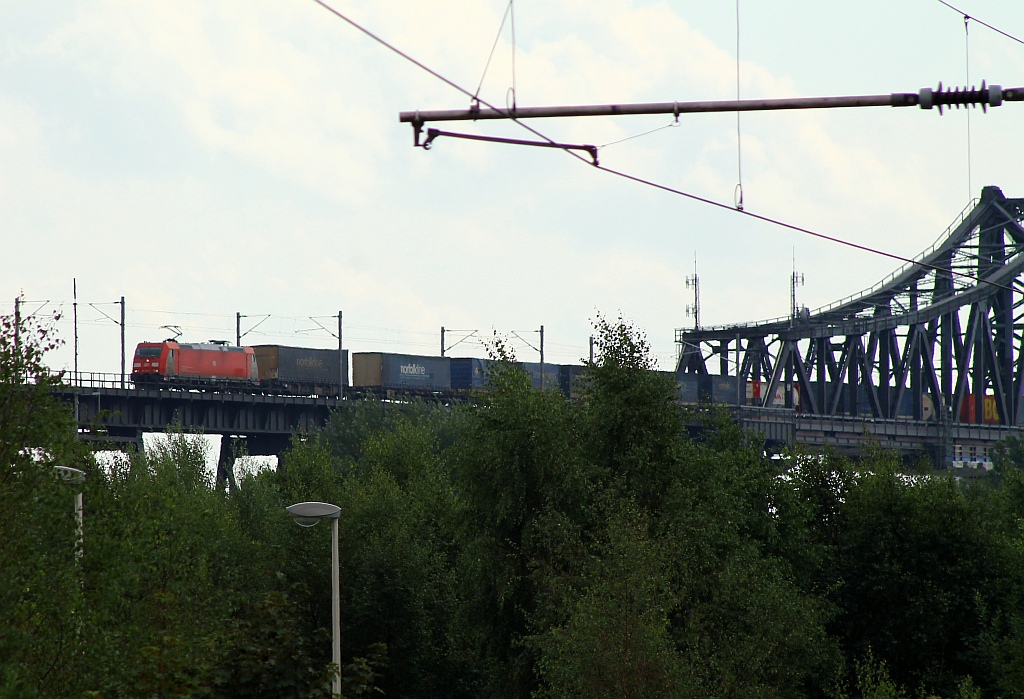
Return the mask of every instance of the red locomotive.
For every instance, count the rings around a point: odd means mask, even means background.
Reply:
[[[139,343],[133,360],[131,378],[136,385],[163,383],[184,384],[188,383],[257,385],[258,381],[258,369],[253,347],[237,347],[219,343],[178,343],[171,340],[159,343]]]

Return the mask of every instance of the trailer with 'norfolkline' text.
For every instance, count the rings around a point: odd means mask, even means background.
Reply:
[[[451,390],[451,371],[450,358],[384,353],[352,353],[353,387],[412,390],[430,392],[446,392]]]

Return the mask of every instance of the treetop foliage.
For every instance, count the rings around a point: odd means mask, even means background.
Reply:
[[[15,334],[9,317],[0,328],[0,697],[328,697],[330,690],[330,527],[296,528],[283,508],[314,499],[340,506],[343,696],[552,698],[559,697],[816,697],[1016,697],[1024,693],[1024,447],[1008,439],[997,458],[997,478],[966,484],[933,473],[905,478],[891,454],[874,453],[854,465],[835,453],[767,456],[757,436],[744,433],[722,413],[687,413],[676,403],[673,382],[655,371],[645,337],[620,319],[596,319],[597,353],[573,402],[554,391],[536,390],[505,346],[495,343],[488,390],[459,406],[351,400],[317,434],[297,435],[277,471],[244,475],[231,495],[209,482],[198,442],[173,435],[165,447],[133,454],[102,470],[76,440],[74,421],[47,389],[56,380],[41,363],[53,331],[30,321]],[[68,486],[53,475],[55,463],[86,470],[85,485]],[[80,549],[72,507],[75,486],[85,493],[85,527]]]

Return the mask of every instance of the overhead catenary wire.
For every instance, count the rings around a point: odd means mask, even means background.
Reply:
[[[617,176],[725,210],[734,211],[748,217],[824,240],[862,251],[882,256],[905,263],[917,265],[936,272],[948,274],[1004,290],[1012,290],[1010,287],[960,271],[941,267],[910,258],[821,233],[767,216],[746,211],[735,210],[728,205],[665,185],[598,164],[596,168]]]
[[[597,146],[598,149],[601,149],[655,133],[670,128],[676,127],[679,125],[678,116],[674,122],[630,136],[610,142]]]
[[[817,232],[807,228],[731,206],[596,163],[592,163],[584,157],[563,146],[564,152],[576,159],[606,173],[695,201],[733,212],[793,231],[869,253],[959,277],[1005,290],[1012,288],[961,271],[943,268],[906,257]],[[461,93],[474,99],[474,95],[458,84],[432,69],[321,0],[312,0],[316,3],[379,44]],[[554,140],[516,117],[515,111],[501,110],[479,98],[479,103],[509,119],[536,136],[551,144],[557,144]]]
[[[486,62],[477,88],[472,98],[475,100],[481,90],[492,59],[499,42],[505,25],[513,6],[513,0],[509,0],[504,13],[497,33]],[[515,82],[514,73],[514,27],[512,31],[513,41],[513,87]]]
[[[365,351],[382,351],[382,345],[392,347],[383,351],[414,351],[422,354],[422,349],[436,347],[435,333],[430,331],[402,329],[353,323],[346,326],[346,339],[350,347],[363,347]],[[309,329],[310,333],[294,330],[252,329],[248,334],[261,340],[263,344],[286,343],[301,338],[303,346],[334,346],[336,338],[332,331],[317,326]],[[138,317],[150,314],[215,317],[227,319],[235,316],[226,314],[185,311],[153,310],[141,312],[137,309],[129,313],[125,325],[129,330],[149,332],[169,327],[164,319],[152,322],[141,322]],[[187,324],[178,326],[187,336],[191,335],[195,341],[202,341],[194,336],[210,337],[225,336],[234,330],[225,325]],[[546,346],[560,356],[562,361],[574,361],[585,354],[585,346],[580,344],[545,342]],[[109,318],[98,316],[92,320],[79,318],[79,326],[98,330],[111,327]],[[266,321],[284,320],[299,321],[313,318],[336,319],[337,315],[295,317],[270,315]],[[458,343],[463,347],[487,347],[487,341],[479,337],[467,337]],[[59,327],[69,327],[73,321],[69,316],[54,319]],[[57,301],[44,302],[60,309],[64,303]],[[512,348],[524,346],[514,342]],[[160,339],[166,338],[167,334],[160,334]],[[0,311],[5,304],[0,303]]]
[[[950,9],[956,12],[964,17],[974,21],[984,27],[1018,43],[1024,45],[1024,40],[1021,39],[1007,32],[981,20],[973,16],[944,0],[936,0],[941,4]]]

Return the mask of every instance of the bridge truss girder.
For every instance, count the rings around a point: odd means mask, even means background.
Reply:
[[[720,375],[739,375],[742,381],[764,381],[759,405],[768,405],[781,389],[786,407],[798,406],[802,413],[827,416],[858,415],[887,419],[899,416],[922,420],[928,404],[945,420],[983,423],[986,419],[985,395],[990,396],[988,420],[1011,426],[1024,423],[1021,395],[1024,388],[1024,199],[1007,199],[997,187],[985,187],[982,194],[929,250],[872,288],[810,313],[759,323],[676,331],[680,350],[677,374],[709,374],[707,360],[718,354]],[[737,357],[730,370],[729,357]]]

